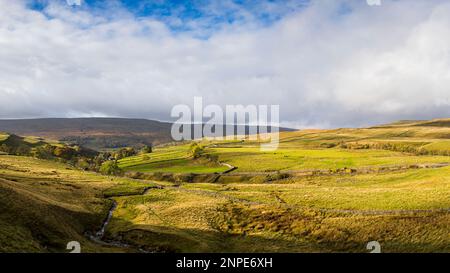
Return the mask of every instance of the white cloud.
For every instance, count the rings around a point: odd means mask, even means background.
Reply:
[[[224,24],[207,39],[199,39],[204,23],[189,22],[195,29],[184,33],[173,33],[165,23],[153,18],[136,18],[118,6],[108,17],[82,9],[78,10],[62,5],[52,4],[46,11],[46,15],[26,8],[23,1],[0,0],[0,19],[0,118],[90,115],[138,117],[168,119],[172,106],[181,103],[193,104],[193,96],[203,95],[207,104],[280,104],[282,120],[287,124],[301,126],[345,126],[364,125],[398,119],[450,116],[450,5],[443,1],[416,0],[384,1],[382,6],[370,7],[363,1],[315,1],[310,7],[286,16],[272,26],[262,27],[252,18],[228,25]],[[267,9],[277,8],[268,4]]]

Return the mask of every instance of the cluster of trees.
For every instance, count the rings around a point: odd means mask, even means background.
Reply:
[[[139,153],[147,154],[152,152],[152,146],[145,146],[138,151],[134,148],[122,148],[116,151],[110,152],[104,152],[100,153],[96,151],[79,146],[57,145],[52,145],[44,142],[34,143],[34,144],[24,141],[24,138],[13,135],[12,134],[8,139],[0,143],[0,152],[2,152],[13,155],[26,156],[32,156],[40,159],[55,160],[66,163],[81,169],[86,170],[99,172],[106,175],[119,175],[123,174],[122,170],[119,167],[117,161],[123,158],[136,155]]]
[[[113,158],[117,160],[128,157],[137,155],[138,154],[136,150],[135,149],[131,147],[126,147],[128,148],[122,148],[118,150],[119,151],[113,153]]]
[[[134,156],[139,154],[143,154],[152,153],[152,147],[147,145],[146,145],[138,151],[135,148],[131,147],[122,148],[114,152],[109,153],[109,157],[112,158],[116,159],[114,160],[119,160],[127,157]]]
[[[134,148],[130,147],[120,149],[116,151],[110,152],[105,152],[101,153],[96,156],[89,162],[83,162],[85,166],[89,166],[83,169],[91,170],[95,170],[93,171],[99,172],[105,175],[122,175],[124,171],[119,168],[117,161],[123,158],[134,156],[139,154],[147,154],[152,152],[152,147],[147,145],[142,148],[142,149],[138,151]]]
[[[13,146],[9,146],[5,144],[1,144],[0,147],[0,152],[2,152],[13,155],[30,155],[31,153],[31,149],[29,146],[25,145]]]
[[[345,149],[372,149],[387,150],[399,152],[410,153],[416,155],[427,155],[446,156],[450,156],[450,150],[438,150],[428,149],[420,146],[423,144],[395,143],[390,142],[378,143],[365,143],[363,144],[355,142],[356,143],[340,143],[338,147]]]
[[[145,145],[140,151],[141,155],[142,154],[152,153],[153,149],[152,150],[152,146]]]
[[[75,157],[82,156],[82,151],[74,147],[64,146],[56,146],[48,144],[44,144],[34,145],[23,142],[21,143],[13,143],[15,144],[8,143],[4,143],[0,145],[0,151],[8,154],[22,156],[31,156],[36,157],[42,159],[49,159],[60,158],[66,160],[71,160]]]
[[[365,149],[371,149],[372,145],[371,147],[372,144],[368,144],[366,143],[362,144],[357,142],[353,143],[339,143],[339,147],[343,149],[350,149],[354,150]],[[328,146],[330,146],[332,147],[326,147],[327,148],[331,148],[334,146],[331,146],[331,144],[328,143]],[[321,147],[324,147],[322,144],[321,143]]]
[[[132,147],[122,148],[116,151],[106,152],[99,152],[79,146],[72,146],[60,144],[58,145],[53,145],[44,142],[32,143],[27,142],[21,137],[15,135],[11,135],[4,141],[0,142],[0,152],[2,152],[13,155],[26,156],[32,156],[40,159],[55,160],[69,164],[80,169],[99,172],[105,175],[122,175],[123,173],[118,164],[118,160],[127,157],[134,156],[138,154],[147,154],[152,153],[152,146],[147,145],[138,150]],[[198,157],[202,148],[198,146],[192,148],[193,156]]]
[[[99,172],[105,175],[121,175],[123,174],[123,170],[119,167],[117,161],[113,160],[111,160],[102,163],[99,169]]]
[[[131,147],[123,148],[113,152],[104,152],[99,154],[95,157],[93,159],[90,163],[88,162],[89,167],[86,169],[96,171],[106,175],[122,175],[123,172],[118,165],[117,161],[123,158],[134,156],[140,153],[143,154],[152,153],[152,147],[145,145],[139,152],[134,148]]]
[[[35,157],[42,159],[52,159],[55,157],[61,156],[64,153],[59,148],[58,151],[57,155],[53,152],[55,152],[56,148],[55,146],[49,144],[45,144],[45,145],[38,146],[33,149],[33,151],[32,155]],[[64,156],[66,160],[71,159],[67,157],[69,156]]]

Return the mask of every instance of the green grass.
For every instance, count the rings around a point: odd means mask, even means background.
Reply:
[[[450,158],[443,156],[415,156],[397,152],[378,150],[353,150],[331,149],[318,149],[314,150],[304,149],[282,148],[272,152],[262,152],[257,148],[246,148],[212,148],[210,153],[218,155],[220,160],[238,167],[238,172],[268,171],[285,170],[301,170],[320,169],[353,168],[371,166],[394,165],[405,165],[427,163],[450,163]]]
[[[224,199],[202,196],[197,196],[174,190],[169,190],[165,189],[161,190],[155,189],[148,192],[145,196],[141,196],[117,198],[118,208],[114,215],[111,227],[108,231],[108,236],[114,238],[120,233],[127,242],[145,246],[149,250],[182,251],[197,252],[208,251],[212,249],[217,242],[215,236],[215,232],[210,226],[208,220],[215,212],[215,207],[224,202]],[[134,234],[142,234],[146,236],[135,237]]]
[[[362,129],[308,130],[293,132],[281,132],[279,149],[273,152],[264,152],[260,151],[259,143],[254,141],[218,141],[204,140],[203,145],[210,146],[206,150],[207,154],[218,156],[219,161],[238,167],[237,172],[262,172],[266,171],[328,169],[371,167],[393,165],[430,164],[437,163],[450,163],[450,158],[446,156],[420,155],[398,151],[367,149],[355,150],[339,147],[344,144],[348,144],[352,147],[362,144],[392,144],[407,151],[408,147],[414,150],[435,151],[450,151],[450,142],[439,138],[450,136],[450,129],[439,127],[425,127],[417,126],[420,122],[407,123],[402,122],[396,125],[378,128]],[[155,153],[148,155],[142,155],[121,160],[119,166],[128,171],[186,173],[190,172],[201,173],[211,173],[226,170],[223,166],[217,166],[192,161],[187,155],[189,145],[178,145],[155,149]]]
[[[33,144],[35,144],[41,141],[42,141],[42,139],[38,137],[29,136],[25,136],[23,140],[28,143]]]
[[[150,250],[161,249],[168,251],[195,252],[274,252],[365,252],[365,244],[373,239],[382,243],[384,252],[450,252],[449,245],[448,226],[450,222],[450,213],[438,210],[444,208],[450,208],[449,193],[450,170],[446,168],[441,170],[414,170],[377,176],[366,176],[324,177],[320,179],[300,179],[287,183],[265,184],[247,184],[243,183],[229,184],[191,183],[183,184],[181,188],[167,188],[163,190],[152,190],[144,196],[118,198],[119,207],[113,218],[109,235],[112,239],[119,234],[129,242],[143,246]]]
[[[199,173],[197,174],[209,173],[222,172],[228,169],[227,167],[209,163],[209,162],[194,161],[189,159],[174,159],[167,162],[160,162],[139,164],[134,166],[124,167],[123,169],[126,171],[145,172],[156,172],[179,173]]]
[[[345,174],[294,176],[278,180],[256,179],[261,172],[353,168],[357,169],[366,168],[376,170],[383,166],[399,166],[430,165],[438,163],[450,163],[450,158],[446,156],[418,155],[413,153],[369,148],[360,149],[344,148],[343,144],[353,147],[369,144],[391,144],[406,151],[415,151],[419,149],[450,151],[450,146],[445,138],[450,132],[448,128],[426,127],[412,123],[401,122],[395,125],[369,129],[312,130],[281,133],[280,148],[273,152],[261,152],[256,141],[232,142],[204,141],[206,154],[217,156],[220,161],[238,167],[226,184],[216,183],[184,183],[178,188],[151,191],[145,196],[118,198],[119,206],[109,234],[112,238],[120,234],[129,242],[153,249],[187,252],[205,251],[210,252],[365,252],[367,242],[374,240],[380,241],[384,252],[450,252],[450,239],[447,232],[450,221],[450,166],[434,169],[408,169],[365,174]],[[167,171],[177,172],[194,169],[179,147],[167,147],[161,153],[165,163],[147,162]],[[128,167],[136,166],[142,159],[134,158]]]
[[[450,167],[439,169],[422,169],[391,173],[357,175],[293,178],[283,183],[265,184],[248,184],[244,183],[226,184],[210,184],[206,183],[186,184],[182,187],[189,189],[197,189],[211,191],[256,202],[264,202],[268,204],[275,204],[280,202],[274,197],[274,193],[289,205],[312,208],[323,209],[354,210],[421,210],[445,208],[450,210],[450,201],[448,197],[450,193]]]
[[[200,173],[198,174],[209,173],[222,172],[228,169],[227,167],[219,165],[219,164],[205,160],[194,160],[188,156],[189,145],[179,145],[171,147],[157,148],[153,153],[140,155],[132,157],[125,158],[119,161],[119,167],[126,171],[149,173],[157,172],[178,173]]]
[[[144,191],[150,187],[154,186],[156,185],[150,182],[144,183],[140,181],[127,180],[123,181],[122,181],[116,185],[102,192],[105,197],[131,196],[132,195],[140,195],[144,193]]]
[[[97,245],[83,236],[84,232],[98,228],[113,200],[118,203],[106,233],[108,239],[119,240],[148,251],[181,252],[367,252],[366,243],[375,240],[381,243],[383,252],[450,252],[450,238],[448,231],[450,222],[450,167],[428,168],[412,168],[416,165],[432,165],[436,163],[450,163],[450,156],[419,155],[413,151],[450,151],[450,128],[435,126],[448,124],[444,120],[428,124],[417,120],[364,129],[309,130],[281,133],[280,149],[273,152],[261,152],[257,141],[218,141],[204,140],[205,156],[194,160],[188,156],[189,144],[156,147],[153,153],[121,159],[118,165],[128,172],[207,173],[220,172],[227,169],[210,159],[214,157],[239,168],[228,176],[224,175],[213,183],[189,183],[161,181],[157,182],[105,176],[74,170],[64,164],[22,157],[0,156],[0,206],[7,208],[0,216],[0,251],[64,252],[65,242],[69,239],[82,241],[87,251],[97,252],[112,251],[130,251]],[[315,172],[305,175],[278,176],[267,171],[324,170],[354,168],[358,172],[331,172],[325,175]],[[378,171],[381,166],[402,166],[408,168]],[[376,144],[389,144],[385,150],[371,148]],[[364,174],[359,171],[368,167],[372,172]],[[161,188],[146,189],[155,185],[165,186]]]
[[[114,216],[109,235],[113,237],[121,234],[128,242],[145,246],[149,249],[163,249],[171,251],[192,252],[204,251],[209,252],[277,251],[286,252],[364,252],[366,243],[374,239],[382,242],[384,252],[449,252],[448,224],[450,224],[450,213],[439,209],[450,209],[450,167],[439,169],[424,169],[376,175],[335,176],[310,178],[295,178],[288,183],[258,184],[235,183],[231,184],[192,183],[183,184],[180,188],[167,188],[163,190],[151,190],[146,196],[126,197],[117,199],[120,205]]]
[[[131,167],[138,165],[157,163],[179,159],[184,159],[188,158],[188,153],[189,145],[179,145],[175,146],[172,146],[159,148],[155,148],[153,153],[140,155],[126,158],[119,160],[120,167],[125,169]]]
[[[450,151],[450,141],[446,140],[447,141],[440,141],[431,143],[423,146],[424,149],[432,151]]]
[[[40,160],[34,158],[0,155],[0,206],[2,210],[0,217],[0,252],[67,252],[66,245],[69,241],[80,241],[83,252],[120,252],[127,251],[126,249],[106,247],[92,242],[84,236],[85,231],[93,232],[99,229],[111,205],[111,201],[104,198],[104,193],[113,187],[116,193],[120,193],[118,187],[126,191],[136,187],[136,182],[129,179],[101,176],[96,174],[75,170],[66,165],[50,161]]]

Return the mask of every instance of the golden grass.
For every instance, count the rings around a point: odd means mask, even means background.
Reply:
[[[0,217],[0,252],[67,252],[66,245],[69,241],[79,241],[82,245],[82,252],[109,252],[124,251],[124,249],[101,246],[87,239],[83,234],[88,231],[93,232],[98,230],[112,203],[103,197],[103,191],[115,186],[134,182],[128,179],[101,176],[97,174],[75,170],[63,164],[31,158],[0,155],[0,203],[2,210]]]
[[[435,127],[448,121],[438,120],[431,123],[411,121],[364,129],[309,130],[281,133],[280,149],[273,152],[261,152],[256,141],[227,141],[206,140],[201,144],[209,146],[204,151],[209,155],[217,155],[220,160],[238,167],[235,172],[236,180],[226,183],[181,183],[176,187],[170,182],[149,182],[106,176],[74,170],[63,164],[22,157],[0,156],[0,202],[9,209],[0,219],[0,243],[11,239],[15,244],[3,244],[1,251],[60,251],[69,237],[84,241],[87,251],[111,251],[88,240],[81,234],[98,226],[112,203],[104,197],[112,197],[118,204],[106,233],[109,240],[120,240],[149,251],[203,252],[366,252],[366,243],[375,239],[381,243],[383,252],[450,252],[450,246],[450,167],[431,169],[408,169],[366,174],[356,173],[332,173],[328,175],[318,175],[265,178],[267,171],[282,171],[348,168],[376,168],[387,165],[406,166],[422,164],[450,163],[449,157],[424,155],[387,150],[341,148],[341,144],[353,144],[394,143],[408,147],[447,151],[450,127]],[[154,153],[123,159],[120,163],[124,169],[142,166],[153,170],[168,166],[177,171],[193,171],[192,163],[187,156],[187,145],[159,147]],[[156,184],[164,185],[165,189],[151,189],[144,195],[140,195],[147,186]],[[45,235],[45,240],[34,237],[36,232]],[[38,224],[34,229],[27,218]]]

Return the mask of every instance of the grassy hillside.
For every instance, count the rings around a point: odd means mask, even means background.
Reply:
[[[257,142],[251,141],[222,142],[207,140],[201,142],[205,147],[205,155],[238,167],[234,172],[224,175],[215,183],[183,183],[178,187],[171,187],[169,182],[164,190],[150,191],[144,196],[120,199],[108,234],[112,237],[119,236],[132,244],[147,245],[168,251],[207,252],[275,251],[286,252],[364,252],[366,243],[372,240],[380,241],[384,252],[448,252],[450,243],[448,228],[450,221],[450,158],[444,154],[449,151],[446,138],[449,128],[432,126],[419,126],[419,121],[405,122],[365,129],[311,130],[281,133],[280,149],[273,152],[261,152]],[[142,165],[142,170],[160,161],[169,166],[178,166],[180,158],[191,160],[185,157],[186,146],[171,146],[160,150],[147,162]],[[142,157],[125,158],[121,163],[126,170],[141,167]],[[187,162],[183,162],[184,171],[194,171]],[[315,172],[315,170],[330,170],[327,172]]]
[[[450,137],[450,128],[443,128],[407,126],[403,122],[401,127],[358,129],[314,130],[281,133],[279,149],[273,152],[264,152],[260,151],[259,143],[252,141],[227,142],[203,141],[206,154],[215,158],[219,162],[224,162],[238,167],[237,172],[258,172],[327,169],[358,168],[392,166],[405,166],[425,164],[450,164],[450,143],[445,137],[448,132]],[[178,145],[156,149],[154,154],[144,155],[122,159],[119,165],[127,171],[150,172],[198,173],[219,172],[226,168],[222,166],[216,167],[207,161],[192,161],[187,156],[187,145]]]
[[[191,183],[175,188],[166,183],[160,183],[165,189],[150,190],[143,196],[127,196],[114,198],[118,205],[107,231],[107,238],[114,240],[118,238],[129,244],[154,251],[209,252],[355,252],[364,252],[367,241],[377,240],[381,243],[385,252],[427,252],[431,251],[448,252],[450,243],[448,234],[449,212],[441,208],[449,207],[448,196],[450,170],[446,168],[438,170],[420,170],[373,176],[366,175],[294,179],[268,184],[207,184]],[[130,249],[105,247],[87,239],[82,234],[87,230],[96,230],[110,205],[109,201],[101,197],[105,193],[115,194],[137,187],[142,187],[141,183],[115,178],[111,180],[95,174],[83,174],[49,162],[7,156],[0,157],[2,166],[8,166],[6,171],[2,171],[1,200],[10,207],[2,216],[1,240],[3,252],[32,251],[43,252],[50,251],[65,252],[64,247],[68,240],[77,240],[82,243],[83,251],[130,251]],[[24,164],[31,166],[29,170],[19,168]],[[63,183],[50,178],[54,175],[59,177]]]
[[[84,252],[108,252],[127,251],[120,248],[111,248],[94,243],[85,236],[84,232],[93,232],[99,229],[111,205],[111,201],[104,197],[104,192],[113,191],[120,191],[120,187],[128,189],[142,187],[142,183],[135,185],[136,182],[126,179],[106,177],[91,173],[87,173],[71,169],[66,165],[54,162],[25,157],[0,155],[0,206],[2,210],[0,217],[0,252],[68,252],[65,245],[70,241],[79,241]]]
[[[4,141],[9,135],[10,134],[0,132],[0,141]]]
[[[448,234],[448,226],[450,222],[450,202],[448,198],[450,194],[450,167],[437,170],[417,170],[379,175],[336,176],[309,178],[297,178],[282,182],[255,184],[238,183],[229,184],[189,183],[177,188],[170,188],[148,192],[144,197],[121,198],[108,236],[120,236],[129,242],[141,245],[148,245],[169,251],[202,252],[240,252],[245,251],[270,252],[274,251],[289,252],[364,252],[366,243],[372,240],[377,240],[382,244],[384,252],[450,252],[450,238]]]
[[[267,171],[292,170],[319,169],[356,168],[360,167],[391,165],[403,165],[427,163],[450,163],[450,158],[443,156],[423,156],[405,155],[404,153],[380,150],[369,150],[365,151],[361,150],[325,149],[302,149],[282,148],[274,152],[262,152],[257,148],[236,148],[232,149],[225,148],[221,149],[211,149],[211,153],[219,156],[220,160],[231,164],[238,167],[238,172]]]
[[[262,152],[257,141],[229,141],[203,140],[197,145],[185,143],[155,147],[154,152],[120,159],[117,164],[127,175],[138,179],[111,177],[75,170],[60,163],[24,157],[0,155],[0,204],[7,208],[0,218],[0,251],[64,252],[66,241],[79,240],[88,252],[114,251],[189,252],[367,252],[366,243],[375,240],[381,243],[383,252],[450,252],[450,156],[450,131],[445,120],[432,121],[408,121],[362,129],[311,130],[281,133],[279,150],[271,152]],[[107,226],[103,243],[90,240],[85,233],[98,230],[113,204],[112,218]],[[41,140],[34,138],[19,138],[33,146]],[[173,179],[177,174],[192,178],[197,173],[201,179]],[[238,168],[228,173],[221,173],[231,165]],[[120,242],[120,247],[114,247],[104,242]],[[197,146],[202,151],[194,156],[192,151]],[[142,180],[155,177],[158,181]],[[154,173],[170,173],[159,176]]]
[[[207,160],[193,160],[189,154],[189,144],[181,145],[155,148],[152,153],[139,155],[137,156],[125,158],[119,161],[119,166],[126,171],[143,172],[143,173],[150,172],[148,173],[156,172],[179,173],[208,173],[223,172],[229,168]]]

